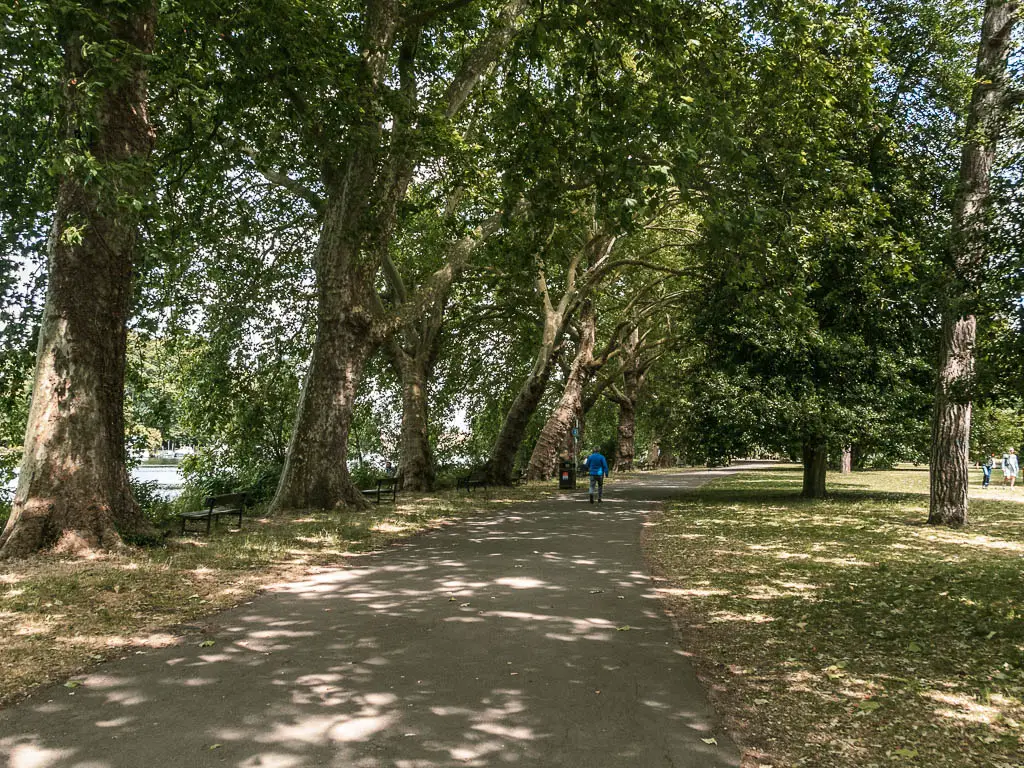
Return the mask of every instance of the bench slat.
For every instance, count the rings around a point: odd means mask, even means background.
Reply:
[[[182,523],[181,530],[182,536],[186,531],[186,520],[206,520],[206,533],[210,534],[212,521],[227,516],[237,517],[239,528],[242,524],[242,518],[248,502],[249,493],[241,493],[225,494],[204,497],[205,510],[177,513]]]

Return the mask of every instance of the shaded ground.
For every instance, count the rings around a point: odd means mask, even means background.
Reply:
[[[926,469],[829,476],[830,500],[800,500],[800,473],[783,469],[725,478],[690,495],[645,531],[646,547],[666,579],[660,586],[683,627],[685,647],[694,651],[721,707],[746,743],[762,751],[752,765],[853,767],[892,766],[1022,768],[1024,756],[1024,490],[971,488],[970,527],[957,531],[923,525],[928,513]]]
[[[320,512],[301,516],[247,517],[241,531],[219,524],[215,536],[175,536],[162,548],[131,548],[86,559],[44,554],[26,560],[0,563],[0,704],[9,702],[45,682],[65,679],[100,661],[138,650],[175,644],[177,627],[238,604],[269,584],[302,578],[311,566],[335,566],[360,553],[377,550],[394,541],[447,522],[547,495],[549,488],[520,487],[471,493],[399,494],[397,504],[383,504],[361,513]],[[177,532],[177,519],[170,520]]]
[[[640,553],[639,534],[645,517],[662,499],[705,480],[706,472],[610,483],[605,504],[589,506],[582,491],[474,518],[363,559],[358,567],[328,571],[300,583],[286,584],[244,606],[219,615],[207,634],[180,646],[156,650],[105,665],[73,687],[51,687],[0,714],[0,753],[8,768],[99,768],[225,765],[244,767],[429,768],[436,766],[582,766],[714,768],[739,765],[738,756],[718,727],[655,596]]]

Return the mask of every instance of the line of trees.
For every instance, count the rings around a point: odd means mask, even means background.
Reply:
[[[391,412],[404,488],[430,491],[447,449],[475,456],[493,482],[508,483],[520,467],[536,480],[552,476],[559,456],[576,441],[610,442],[617,469],[630,469],[640,453],[718,461],[758,449],[802,457],[805,495],[823,496],[829,456],[904,458],[926,452],[928,413],[933,409],[931,523],[964,524],[971,403],[980,397],[977,372],[1007,364],[1001,348],[983,346],[989,328],[1015,333],[1012,292],[995,295],[987,286],[1013,284],[1012,233],[1013,195],[1014,153],[1000,166],[996,152],[1017,97],[1006,68],[1018,6],[998,0],[973,11],[931,0],[840,5],[812,0],[717,5],[669,0],[579,2],[383,0],[262,0],[229,9],[201,0],[26,3],[11,5],[0,42],[0,85],[12,97],[0,115],[0,269],[4,442],[23,447],[18,488],[0,543],[0,557],[18,557],[44,547],[80,552],[152,533],[130,491],[124,435],[136,420],[173,424],[201,443],[189,467],[196,477],[261,486],[277,511],[366,505],[350,474],[350,450],[360,462]],[[444,433],[460,415],[468,417],[471,435],[454,450]],[[975,335],[980,315],[983,351],[975,366]]]

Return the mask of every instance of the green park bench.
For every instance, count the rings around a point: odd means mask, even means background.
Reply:
[[[456,490],[464,489],[468,492],[475,488],[487,488],[489,484],[486,472],[482,468],[473,470],[468,474],[457,478]]]
[[[383,499],[390,495],[390,499],[392,503],[396,503],[398,479],[393,477],[384,477],[376,480],[375,486],[367,489],[361,489],[361,493],[365,496],[373,500],[373,503],[379,505]]]
[[[183,536],[186,532],[186,524],[190,521],[205,521],[205,532],[208,536],[211,531],[211,526],[215,519],[218,523],[221,517],[236,517],[240,528],[242,524],[242,517],[249,502],[249,494],[244,493],[237,493],[209,496],[204,499],[204,509],[190,512],[179,513],[178,516],[181,520],[181,532]],[[194,528],[192,532],[200,532]]]

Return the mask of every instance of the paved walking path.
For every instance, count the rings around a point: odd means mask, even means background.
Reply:
[[[75,690],[54,685],[0,714],[0,763],[7,768],[183,768],[224,765],[245,768],[431,768],[443,766],[626,768],[716,768],[739,765],[739,757],[716,720],[656,598],[639,549],[643,518],[680,488],[701,484],[712,472],[652,476],[609,483],[604,504],[590,506],[583,491],[516,506],[413,539],[388,551],[356,560],[356,567],[326,572],[301,583],[288,584],[213,619],[213,646],[200,648],[198,640],[102,665]]]

